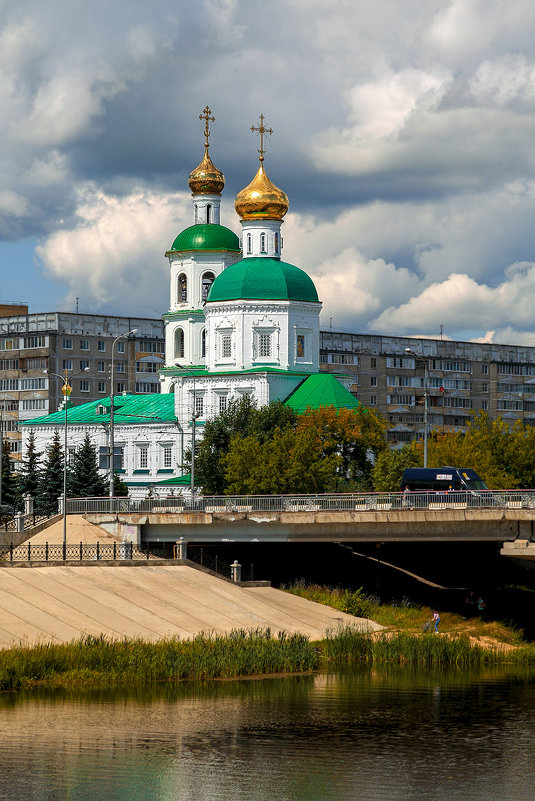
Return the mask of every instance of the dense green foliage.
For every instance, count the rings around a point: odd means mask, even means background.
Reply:
[[[98,472],[97,463],[96,447],[92,444],[88,433],[86,433],[83,443],[77,450],[73,462],[73,464],[69,471],[67,492],[70,497],[98,497],[106,495],[105,481]]]
[[[307,493],[369,489],[372,463],[369,457],[385,449],[383,421],[371,411],[362,409],[336,409],[332,406],[308,411],[300,416],[277,400],[257,410],[248,396],[231,403],[226,411],[206,424],[203,439],[199,446],[196,461],[196,474],[205,494],[254,494]]]
[[[18,498],[18,484],[17,479],[13,471],[10,455],[9,440],[2,437],[2,459],[1,482],[2,489],[1,498],[2,504],[16,505]]]
[[[20,474],[20,491],[22,495],[29,494],[35,499],[37,497],[41,478],[40,473],[39,461],[42,454],[36,450],[35,441],[35,432],[32,430],[29,435],[25,456],[22,462],[22,468]]]
[[[410,447],[406,445],[398,450],[386,449],[378,454],[372,472],[373,487],[376,492],[399,492],[401,489],[401,481],[403,473],[406,468],[421,466],[422,462],[420,454]]]
[[[30,648],[14,648],[0,652],[0,690],[17,689],[43,683],[55,686],[67,686],[79,683],[145,682],[167,680],[225,678],[272,673],[300,672],[318,669],[319,659],[317,652],[305,636],[281,634],[273,637],[269,629],[248,631],[240,630],[234,631],[227,636],[200,635],[191,640],[169,639],[154,643],[137,640],[109,640],[104,637],[89,637],[67,644],[45,644]]]
[[[64,456],[59,433],[56,429],[53,436],[52,442],[48,450],[40,483],[36,500],[36,505],[44,514],[51,515],[57,513],[58,507],[58,498],[63,494],[64,474]]]

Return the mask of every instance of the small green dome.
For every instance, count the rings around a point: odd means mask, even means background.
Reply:
[[[319,302],[315,286],[310,277],[300,268],[280,260],[266,257],[250,257],[242,260],[228,267],[214,280],[206,302],[217,302],[241,299],[270,300],[293,300],[311,302]]]
[[[228,250],[240,252],[239,238],[234,232],[223,226],[215,224],[196,224],[182,231],[176,238],[171,248],[171,251],[206,250]]]

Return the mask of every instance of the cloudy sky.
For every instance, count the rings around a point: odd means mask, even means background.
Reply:
[[[178,232],[193,222],[187,176],[203,155],[200,112],[207,103],[215,115],[210,154],[226,176],[222,223],[240,232],[232,200],[256,172],[258,142],[249,130],[262,112],[275,132],[268,143],[266,166],[270,178],[287,192],[291,206],[284,225],[284,258],[312,274],[323,302],[322,326],[359,332],[437,335],[442,324],[446,337],[535,345],[535,5],[532,0],[241,0],[92,0],[0,0],[0,261],[0,299],[27,301],[31,311],[74,310],[77,297],[81,311],[159,317],[168,307],[168,268],[164,255]]]

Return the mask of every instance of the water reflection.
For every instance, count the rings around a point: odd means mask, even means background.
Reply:
[[[97,798],[107,801],[167,799],[205,801],[228,799],[303,801],[410,799],[493,801],[527,801],[535,784],[533,749],[535,741],[535,674],[494,668],[471,672],[414,672],[407,670],[361,670],[340,674],[254,681],[164,685],[148,688],[89,691],[75,695],[56,692],[0,697],[0,798],[84,801]]]

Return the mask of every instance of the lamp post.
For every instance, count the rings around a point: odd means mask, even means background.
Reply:
[[[195,456],[196,434],[196,420],[198,419],[199,415],[196,410],[196,398],[195,375],[194,373],[189,373],[184,377],[192,377],[193,381],[192,412],[190,421],[192,426],[192,430],[191,434],[192,438],[191,453],[191,474],[190,489],[193,504],[195,501]],[[176,366],[183,370],[188,369],[176,363]]]
[[[110,390],[110,424],[109,447],[109,496],[111,500],[114,496],[114,445],[114,391],[113,387],[114,383],[114,355],[116,342],[137,333],[137,328],[120,335],[113,339],[111,357]]]
[[[72,387],[68,381],[90,370],[89,366],[80,371],[69,376],[67,369],[64,376],[45,369],[42,373],[50,376],[54,376],[60,379],[63,383],[62,388],[62,392],[64,399],[64,459],[63,482],[63,501],[62,505],[63,527],[63,562],[66,558],[67,530],[66,521],[66,506],[67,484],[67,462],[68,434],[68,405]]]
[[[428,358],[416,353],[409,348],[405,348],[405,353],[414,356],[423,361],[424,365],[424,468],[427,468],[428,460],[428,408],[429,386],[428,380],[429,376],[428,369]]]

